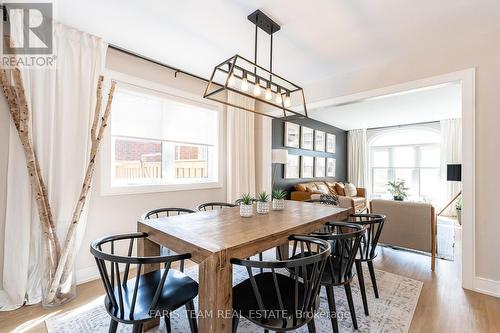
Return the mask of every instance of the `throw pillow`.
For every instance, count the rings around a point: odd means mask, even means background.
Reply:
[[[338,195],[343,196],[345,196],[344,185],[345,184],[340,183],[336,183],[335,186],[335,191],[336,191]]]
[[[316,184],[312,183],[306,183],[308,184],[304,184],[306,188],[307,193],[308,192],[312,192],[316,190],[317,190],[317,188]]]
[[[338,195],[338,193],[336,191],[335,187],[335,183],[326,183],[329,189],[330,194],[334,196]]]
[[[355,186],[351,183],[346,183],[344,188],[345,196],[352,197],[358,196],[357,195],[357,190]]]
[[[329,194],[330,192],[327,186],[328,185],[321,184],[319,185],[317,185],[317,187],[318,191],[319,191],[325,194]]]
[[[298,184],[296,184],[295,187],[296,191],[305,192],[307,191],[306,186],[304,184],[300,183]]]

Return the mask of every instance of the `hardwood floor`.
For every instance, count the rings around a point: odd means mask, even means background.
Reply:
[[[455,248],[455,262],[437,260],[435,273],[430,271],[430,257],[414,253],[386,248],[381,248],[375,264],[376,268],[422,281],[424,284],[409,332],[500,332],[500,298],[497,298],[463,290],[460,281],[461,268],[459,263],[461,256],[459,252],[460,244],[460,233],[457,233],[457,244]],[[0,312],[0,332],[46,332],[44,321],[47,317],[66,312],[84,305],[96,299],[103,291],[100,279],[78,286],[78,296],[76,300],[60,308],[48,310],[42,309],[40,305],[27,306],[18,310],[10,312]]]

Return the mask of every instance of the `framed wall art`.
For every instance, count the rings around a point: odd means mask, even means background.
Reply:
[[[329,177],[335,177],[336,173],[336,159],[332,158],[327,158],[326,167],[326,176]]]
[[[323,157],[315,157],[315,167],[314,176],[319,178],[324,177],[325,177],[325,167],[326,159]]]
[[[326,151],[330,153],[335,153],[336,137],[334,134],[327,133],[326,136]]]
[[[302,126],[301,129],[301,143],[300,148],[309,150],[313,150],[314,136],[314,131],[313,129],[308,127]]]
[[[287,164],[285,164],[284,169],[284,178],[287,179],[291,179],[300,178],[300,157],[301,156],[297,155],[288,154],[287,160]]]
[[[314,158],[311,156],[301,156],[301,178],[311,178],[313,177],[314,165]]]
[[[325,132],[317,130],[315,130],[314,133],[315,133],[314,138],[314,150],[319,151],[325,151],[325,140],[326,140],[325,136]]]
[[[284,122],[284,146],[289,147],[295,148],[299,148],[300,130],[300,125],[288,122]]]

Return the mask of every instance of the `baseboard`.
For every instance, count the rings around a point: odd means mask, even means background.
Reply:
[[[481,293],[500,298],[500,281],[492,280],[484,278],[478,277],[476,276],[474,283],[474,290]]]
[[[100,278],[99,272],[97,268],[98,267],[91,266],[86,268],[80,269],[76,271],[76,283],[79,284],[85,283]]]

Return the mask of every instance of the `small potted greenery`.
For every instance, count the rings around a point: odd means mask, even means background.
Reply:
[[[456,203],[455,202],[455,206],[457,213],[457,217],[459,225],[462,225],[461,220],[462,201],[462,200],[462,196],[458,197]]]
[[[243,195],[240,199],[240,216],[243,217],[251,217],[253,214],[253,200],[249,193]]]
[[[285,199],[287,194],[286,191],[285,191],[281,189],[274,189],[272,193],[272,209],[275,210],[283,210],[285,205]]]
[[[257,213],[260,214],[265,214],[269,213],[269,194],[266,193],[266,192],[262,192],[258,194],[257,201]]]
[[[409,188],[405,186],[405,181],[400,179],[399,179],[394,182],[388,182],[387,184],[389,187],[388,191],[393,195],[394,200],[398,201],[402,201],[408,197],[407,192]]]

